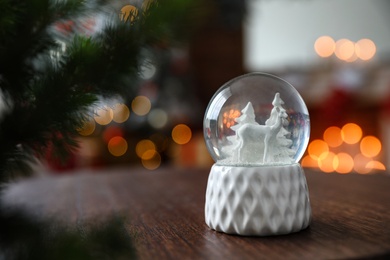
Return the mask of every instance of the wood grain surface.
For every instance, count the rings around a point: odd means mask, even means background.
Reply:
[[[312,223],[308,229],[294,234],[269,237],[244,237],[224,234],[210,230],[204,221],[204,204],[208,173],[207,169],[187,169],[165,168],[154,171],[130,168],[115,168],[102,170],[85,170],[65,176],[54,176],[25,180],[10,186],[7,190],[3,199],[7,204],[22,207],[32,214],[41,217],[53,216],[64,221],[78,225],[112,214],[121,214],[127,217],[127,230],[133,238],[139,259],[351,259],[390,259],[390,176],[385,173],[370,175],[351,174],[347,175],[327,174],[305,169],[309,188],[312,210]]]

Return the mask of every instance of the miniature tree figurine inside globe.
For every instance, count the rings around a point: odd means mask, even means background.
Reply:
[[[308,111],[303,100],[295,88],[287,82],[273,75],[262,73],[251,73],[233,79],[222,86],[212,98],[207,108],[204,119],[204,136],[208,150],[215,162],[210,173],[206,194],[206,205],[205,209],[206,223],[213,229],[227,233],[246,235],[268,235],[285,234],[298,231],[305,228],[309,225],[311,212],[306,181],[304,174],[299,162],[307,147],[310,131],[310,124]]]
[[[234,79],[222,86],[211,99],[204,118],[204,134],[208,150],[215,161],[221,165],[252,165],[275,164],[289,164],[300,160],[306,149],[309,140],[310,126],[308,111],[303,100],[295,88],[287,82],[277,77],[268,74],[258,73],[252,73]]]

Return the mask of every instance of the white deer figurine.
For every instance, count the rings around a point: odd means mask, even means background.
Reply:
[[[283,119],[287,117],[286,113],[278,108],[276,108],[278,115],[277,119],[275,123],[271,125],[245,124],[240,127],[236,132],[238,143],[238,160],[243,162],[242,153],[243,149],[249,144],[254,142],[258,142],[260,140],[264,140],[264,146],[263,163],[269,162],[269,149],[270,145],[276,145],[276,137],[281,128],[283,124]]]

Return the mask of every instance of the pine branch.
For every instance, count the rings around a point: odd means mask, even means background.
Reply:
[[[122,95],[130,98],[136,90],[139,67],[143,58],[142,53],[145,48],[155,48],[159,43],[171,40],[173,36],[184,35],[193,24],[191,15],[196,5],[192,0],[169,0],[161,2],[151,1],[144,10],[140,10],[137,15],[125,22],[120,20],[116,12],[111,22],[99,34],[92,37],[77,36],[70,41],[66,50],[58,59],[52,59],[49,54],[56,46],[54,35],[50,33],[50,26],[57,21],[82,14],[87,14],[87,8],[83,1],[63,1],[55,2],[48,0],[21,0],[13,2],[6,0],[0,0],[0,7],[8,7],[0,11],[6,18],[0,20],[0,33],[8,36],[0,41],[0,88],[12,101],[12,105],[6,113],[0,116],[0,167],[1,174],[8,169],[13,168],[21,161],[20,165],[26,166],[37,157],[45,156],[48,152],[66,157],[77,147],[77,130],[90,115],[89,108],[102,96]],[[100,9],[98,5],[94,10]]]

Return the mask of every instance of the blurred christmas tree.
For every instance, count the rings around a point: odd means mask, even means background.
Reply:
[[[28,173],[29,164],[37,158],[41,158],[47,155],[64,160],[77,146],[75,139],[77,132],[87,118],[91,116],[89,108],[101,98],[116,95],[130,96],[135,91],[143,53],[148,48],[163,46],[168,42],[182,38],[187,35],[197,13],[195,3],[189,0],[147,1],[132,5],[126,5],[120,9],[113,8],[109,1],[51,0],[0,0],[0,180],[6,180],[13,174]],[[97,25],[96,17],[100,17],[100,25]]]
[[[72,0],[0,0],[0,182],[5,182],[13,176],[30,173],[31,163],[48,155],[65,160],[77,146],[78,130],[91,115],[90,109],[99,99],[118,95],[129,96],[136,91],[138,76],[143,59],[143,53],[149,48],[163,47],[169,42],[180,40],[187,35],[199,11],[200,2],[189,0],[135,1],[118,7],[118,2],[103,0],[92,1]],[[55,241],[73,240],[76,250],[82,242],[73,232],[58,232],[50,238],[45,237],[45,230],[51,229],[47,223],[38,223],[22,215],[13,215],[3,209],[0,204],[0,248],[11,246],[8,252],[19,252],[10,259],[23,259],[29,252],[24,246],[32,241],[35,253],[48,247],[47,239]],[[91,244],[86,244],[87,250],[71,259],[95,259],[81,257],[90,251]],[[31,229],[36,232],[37,236],[22,236]],[[119,230],[114,224],[114,228],[108,228],[102,232]],[[126,244],[122,249],[126,251],[130,248]],[[9,257],[4,252],[0,257]],[[52,259],[48,254],[47,259]]]

